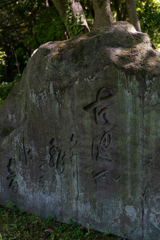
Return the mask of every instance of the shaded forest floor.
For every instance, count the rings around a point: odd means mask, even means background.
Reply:
[[[95,230],[88,229],[87,229],[80,225],[75,224],[70,218],[69,224],[61,223],[54,220],[54,216],[52,216],[47,219],[22,211],[21,211],[14,205],[10,202],[6,200],[7,204],[6,207],[0,205],[0,240],[10,240],[14,239],[21,240],[43,240],[47,239],[56,240],[72,240],[70,239],[79,240],[87,239],[98,240],[126,240],[126,239],[113,235],[110,231],[106,230],[106,233],[102,233]]]

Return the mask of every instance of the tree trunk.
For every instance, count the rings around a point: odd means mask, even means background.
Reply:
[[[139,21],[136,10],[136,5],[135,0],[126,0],[127,10],[130,21],[130,23],[134,26],[137,31],[141,31],[141,29]]]
[[[83,25],[85,30],[86,28],[85,32],[91,31],[90,30],[88,24],[85,18],[84,18],[85,16],[82,6],[80,3],[81,2],[77,2],[74,0],[70,1],[72,2],[72,7],[74,18],[74,19],[78,19],[76,18],[77,14],[77,13],[81,15],[81,21],[83,22],[82,27]]]
[[[81,2],[76,2],[75,0],[71,0],[70,3],[71,1],[71,6],[73,14],[73,20],[72,24],[76,23],[77,25],[77,17],[76,17],[79,13],[81,16],[81,21],[83,22],[82,26],[84,27],[83,33],[90,31],[88,24],[86,20],[83,16],[84,16],[84,12],[82,7],[80,3]],[[66,22],[67,15],[67,11],[68,9],[66,5],[69,1],[68,0],[52,0],[52,1],[54,5],[57,9],[60,14],[60,16],[61,16],[64,23],[67,29],[69,36],[71,37],[72,35],[68,27],[67,20]]]
[[[59,12],[66,27],[69,35],[71,38],[72,34],[69,28],[66,20],[68,7],[66,5],[70,2],[71,7],[73,15],[73,17],[72,26],[74,23],[78,24],[77,19],[78,14],[81,15],[81,21],[83,22],[82,26],[84,26],[83,34],[84,33],[90,31],[86,19],[82,16],[84,16],[84,13],[83,8],[80,2],[80,0],[52,0],[53,3]],[[110,5],[110,0],[91,0],[93,1],[94,13],[95,17],[94,28],[100,28],[98,27],[108,26],[113,23],[115,22],[115,21]],[[128,15],[131,23],[135,27],[137,31],[141,31],[141,29],[136,10],[136,5],[135,0],[126,0],[126,3]]]
[[[94,28],[97,28],[110,25],[110,24],[115,22],[115,20],[112,12],[110,6],[110,0],[104,0],[102,1],[97,0],[93,0],[94,11],[95,17]],[[100,3],[101,2],[101,5]]]

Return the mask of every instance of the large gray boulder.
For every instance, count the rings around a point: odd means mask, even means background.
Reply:
[[[18,205],[21,209],[47,217],[53,215],[60,221],[66,222],[70,219],[83,225],[102,231],[109,229],[114,233],[133,240],[158,240],[160,235],[160,99],[160,55],[151,42],[147,34],[136,31],[133,26],[126,22],[119,22],[107,27],[61,42],[49,42],[39,47],[30,58],[20,81],[13,89],[0,108],[0,204],[5,204],[5,200],[9,200]]]

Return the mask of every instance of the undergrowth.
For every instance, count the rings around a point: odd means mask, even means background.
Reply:
[[[21,240],[43,240],[47,239],[58,240],[73,240],[71,239],[78,240],[88,239],[97,240],[126,240],[126,239],[119,237],[115,235],[111,234],[111,231],[106,230],[106,233],[103,233],[90,229],[88,224],[88,228],[83,227],[79,224],[75,224],[70,218],[69,224],[58,222],[54,219],[54,216],[51,216],[46,219],[39,216],[35,215],[19,210],[18,207],[13,204],[9,201],[6,201],[7,203],[6,207],[1,205],[0,206],[0,240],[10,240],[14,239]]]
[[[0,105],[2,104],[7,97],[9,93],[17,82],[20,80],[21,76],[20,74],[16,76],[12,82],[4,82],[0,83]]]

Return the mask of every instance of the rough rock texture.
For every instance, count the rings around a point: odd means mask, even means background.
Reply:
[[[5,205],[5,200],[10,200],[22,209],[41,215],[45,217],[53,214],[57,220],[66,222],[70,219],[85,226],[89,223],[89,227],[103,231],[109,229],[114,233],[133,240],[158,240],[160,235],[160,182],[159,178],[160,164],[160,86],[159,82],[160,72],[160,55],[153,47],[147,34],[136,32],[133,26],[125,22],[117,22],[109,27],[96,30],[63,42],[50,42],[43,45],[35,52],[29,60],[20,82],[16,85],[0,108],[0,203]]]

